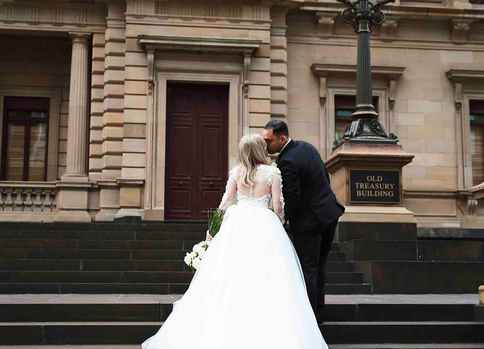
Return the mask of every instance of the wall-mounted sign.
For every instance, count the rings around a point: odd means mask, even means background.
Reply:
[[[355,203],[400,203],[401,199],[400,172],[399,170],[362,170],[350,169],[350,202]]]

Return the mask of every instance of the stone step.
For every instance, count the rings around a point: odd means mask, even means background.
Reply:
[[[323,334],[329,343],[339,344],[356,343],[391,343],[393,342],[402,343],[480,343],[484,342],[484,323],[471,321],[467,322],[387,322],[325,322],[321,329]]]
[[[33,258],[46,259],[133,259],[182,259],[188,251],[191,251],[193,245],[189,245],[186,250],[180,249],[158,249],[154,248],[146,249],[114,249],[92,248],[60,248],[38,247],[25,247],[21,248],[17,247],[0,248],[0,255],[3,260],[10,259],[29,259]],[[345,256],[342,252],[331,251],[328,257],[328,261],[337,261],[341,262],[345,261]]]
[[[327,342],[331,344],[362,344],[373,343],[377,344],[390,343],[433,343],[484,343],[484,323],[472,322],[326,322],[321,326],[321,330]],[[25,323],[0,323],[0,340],[2,345],[68,344],[138,344],[153,334],[159,329],[162,322],[27,322]]]
[[[206,224],[124,224],[102,223],[78,224],[43,223],[41,224],[31,223],[27,224],[13,223],[2,223],[2,233],[0,236],[0,240],[21,239],[55,239],[59,240],[70,239],[97,240],[172,240],[176,239],[189,240],[200,240],[205,238]]]
[[[379,260],[392,260],[417,261],[417,241],[377,241],[359,239],[357,240],[353,240],[340,243],[340,248],[345,254],[348,260],[354,261]]]
[[[367,280],[372,284],[374,293],[398,293],[409,294],[432,293],[475,293],[484,278],[484,262],[442,261],[372,261],[370,262],[356,262],[356,270],[367,270]]]
[[[472,261],[484,261],[484,235],[480,235],[482,240],[459,240],[453,239],[441,240],[433,239],[429,240],[425,239],[417,241],[419,259],[425,261],[438,261],[436,260],[449,261],[459,260],[463,261],[467,260]],[[481,230],[481,234],[484,234],[484,230]]]
[[[178,249],[185,250],[192,249],[193,245],[199,242],[199,240],[183,240],[179,239],[165,240],[96,240],[74,239],[11,239],[9,240],[0,240],[0,248],[23,248],[28,249],[32,248],[55,249],[126,249],[130,250],[145,249]]]
[[[72,296],[66,295],[63,301],[56,295],[46,295],[50,298],[42,297],[40,295],[27,301],[22,297],[17,297],[18,301],[0,302],[0,322],[82,322],[105,321],[111,322],[122,321],[165,321],[172,309],[172,302],[181,296],[152,296],[141,297],[140,295],[125,296],[79,295]],[[476,306],[472,304],[346,304],[332,304],[332,296],[327,296],[327,303],[320,318],[330,322],[362,322],[395,321],[408,322],[431,321],[475,321],[474,310]]]
[[[328,349],[484,349],[484,344],[474,343],[455,343],[447,344],[443,343],[433,344],[415,344],[393,343],[387,343],[383,344],[330,344]],[[139,345],[37,345],[33,346],[29,345],[15,346],[17,345],[7,346],[0,345],[0,349],[140,349]]]
[[[392,343],[388,344],[339,344],[329,345],[329,349],[484,349],[484,344],[474,343],[459,343],[445,344],[441,343],[435,344],[415,344]],[[0,345],[0,349],[140,349],[139,345],[45,345],[27,346],[29,345],[21,346],[4,346]]]
[[[61,249],[39,248],[2,248],[0,254],[3,259],[28,259],[32,258],[45,259],[104,259],[158,259],[163,260],[182,259],[185,255],[187,251],[175,249],[139,249],[134,251],[122,249],[87,249],[67,248]]]
[[[374,241],[362,239],[347,241],[339,243],[340,248],[346,255],[348,260],[375,261],[389,260],[422,261],[469,261],[484,262],[484,241],[474,240],[443,240],[429,239],[410,241],[396,241],[378,240]]]
[[[0,271],[0,283],[43,283],[64,282],[69,283],[73,282],[84,283],[95,283],[99,282],[106,283],[189,283],[193,276],[193,272],[189,271]],[[361,273],[326,273],[326,282],[331,283],[363,283],[363,276]]]
[[[382,344],[338,344],[330,345],[328,349],[484,349],[484,343],[458,343],[444,344],[446,343],[427,344],[417,343],[419,344],[397,343],[386,343]]]
[[[373,292],[371,284],[367,283],[359,283],[355,284],[351,283],[327,283],[325,289],[327,294],[369,294]]]
[[[34,258],[30,259],[0,259],[0,271],[28,270],[33,271],[49,270],[54,271],[54,270],[95,271],[128,271],[132,270],[145,271],[180,271],[187,270],[184,263],[181,258],[173,260],[149,260],[103,259],[43,259]],[[354,272],[354,266],[352,263],[344,262],[329,262],[327,265],[327,272]]]
[[[5,282],[33,283],[40,282],[65,282],[94,283],[98,282],[109,283],[176,283],[189,283],[193,276],[193,272],[177,271],[152,271],[148,272],[140,271],[0,271],[0,283]]]
[[[30,259],[16,259],[0,260],[0,270],[5,271],[9,270],[11,271],[28,270],[32,271],[36,270],[40,271],[44,270],[85,271],[150,271],[182,271],[187,270],[185,264],[181,258],[173,260],[147,260],[105,259],[39,259],[34,258]]]
[[[366,304],[326,304],[320,314],[320,318],[326,321],[366,321],[370,322],[387,321],[406,321],[410,322],[427,321],[472,321],[477,320],[475,312],[476,308],[476,304],[417,304],[413,303],[407,304],[374,304],[376,303]]]
[[[79,282],[67,283],[54,282],[48,283],[14,283],[4,282],[0,284],[0,294],[68,294],[72,293],[79,294],[158,294],[162,295],[169,294],[177,294],[184,293],[188,287],[188,283],[101,283],[77,283]]]
[[[165,283],[115,282],[112,283],[102,282],[8,282],[0,282],[0,294],[47,294],[52,293],[63,294],[68,293],[91,294],[155,294],[175,294],[184,293],[188,287],[188,283]],[[326,283],[326,294],[367,294],[372,293],[371,285],[367,283]]]

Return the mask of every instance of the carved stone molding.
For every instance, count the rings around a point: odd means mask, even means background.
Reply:
[[[208,38],[200,37],[180,37],[154,36],[140,35],[138,38],[138,42],[148,50],[152,49],[181,51],[221,52],[230,53],[252,54],[254,50],[260,46],[261,40],[243,39]]]
[[[462,107],[463,99],[463,95],[464,85],[471,82],[476,81],[482,81],[484,84],[484,70],[462,69],[450,69],[446,74],[449,80],[453,83],[454,87],[454,100],[456,107],[460,110]]]
[[[398,28],[399,22],[397,18],[393,17],[387,17],[381,26],[380,30],[381,36],[382,39],[387,40],[392,40],[396,38],[398,33]]]
[[[147,92],[148,96],[152,96],[153,94],[154,87],[155,81],[155,67],[154,69],[155,61],[155,52],[153,48],[148,48],[147,51],[148,74],[148,83],[147,88],[148,86]]]
[[[338,15],[337,13],[317,12],[314,14],[316,15],[316,19],[319,29],[319,33],[320,33],[325,36],[328,36],[333,35],[334,31],[335,21],[336,16]]]
[[[459,43],[463,43],[467,41],[468,41],[469,33],[471,29],[471,25],[476,20],[470,19],[452,19],[450,22],[450,26],[451,38],[453,42]]]
[[[0,22],[15,23],[42,24],[49,24],[59,26],[63,25],[88,26],[105,25],[104,4],[67,4],[61,7],[54,7],[42,2],[37,1],[17,2],[0,0]]]
[[[283,36],[285,37],[287,33],[287,16],[288,8],[286,7],[280,7],[276,6],[272,8],[271,9],[271,35],[274,36]]]
[[[128,8],[128,13],[136,15],[152,14],[171,17],[177,17],[231,19],[239,19],[255,21],[270,21],[270,10],[269,6],[257,5],[225,4],[221,2],[214,3],[210,1],[199,1],[191,2],[162,0],[154,1],[154,8],[152,9],[145,5],[143,0],[132,0]],[[151,9],[154,13],[148,13]]]
[[[468,115],[465,110],[464,106],[466,85],[467,88],[484,83],[484,70],[464,69],[450,69],[446,74],[449,80],[452,82],[454,90],[455,115],[456,125],[455,131],[457,152],[457,182],[459,190],[466,191],[472,187],[472,162],[471,145],[470,141],[471,133],[470,123]],[[474,202],[469,202],[467,208],[471,213],[474,206]]]
[[[356,80],[356,65],[328,64],[313,64],[311,67],[312,73],[320,78],[320,91],[319,93],[322,104],[326,101],[327,93],[327,79],[331,77],[346,76],[350,76]],[[406,68],[402,67],[374,66],[372,68],[372,75],[374,79],[381,79],[386,81],[388,85],[388,99],[391,110],[393,109],[396,97],[396,93],[397,83],[399,79],[403,74]]]

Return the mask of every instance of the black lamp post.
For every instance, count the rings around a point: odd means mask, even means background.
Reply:
[[[352,123],[346,130],[344,136],[336,147],[348,141],[353,142],[388,143],[395,144],[399,141],[394,134],[387,135],[385,131],[378,120],[378,115],[372,102],[372,83],[371,68],[370,39],[372,27],[376,25],[380,25],[384,20],[384,15],[381,9],[383,5],[395,0],[384,0],[372,2],[371,0],[337,0],[348,7],[341,13],[345,21],[353,26],[358,36],[357,59],[357,85],[356,108],[352,115]]]

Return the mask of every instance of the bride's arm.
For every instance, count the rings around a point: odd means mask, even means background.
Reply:
[[[276,168],[274,170],[274,174],[272,177],[271,185],[272,199],[272,206],[275,213],[280,217],[281,221],[284,221],[284,201],[282,191],[282,182],[280,170]]]
[[[224,211],[235,201],[237,189],[236,168],[234,168],[234,169],[230,171],[229,177],[227,181],[225,191],[223,195],[222,199],[218,208]]]

